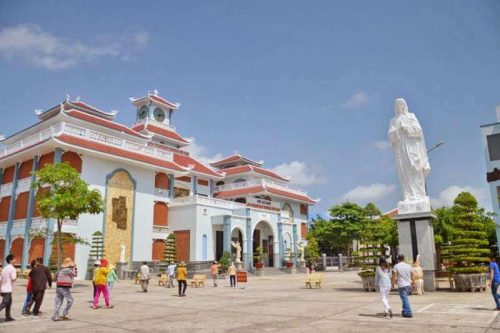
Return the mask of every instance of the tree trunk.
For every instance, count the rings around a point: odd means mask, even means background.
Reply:
[[[61,268],[62,260],[62,220],[58,219],[57,224],[58,224],[57,239],[57,270],[58,272]]]

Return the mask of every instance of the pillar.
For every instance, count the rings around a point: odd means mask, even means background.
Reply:
[[[12,237],[12,230],[15,211],[16,205],[16,195],[19,172],[20,163],[18,161],[15,165],[14,176],[12,184],[12,188],[9,209],[9,216],[7,226],[6,234],[6,238],[4,250],[4,258],[2,258],[5,267],[6,263],[5,258],[10,252]]]
[[[253,269],[253,236],[251,224],[250,209],[246,207],[246,232],[247,238],[246,236],[247,256],[247,263],[246,261],[247,270],[252,271]]]
[[[223,251],[227,251],[227,252],[231,253],[231,216],[229,215],[224,215],[223,220]]]
[[[213,181],[211,178],[209,181],[209,190],[208,197],[211,198],[213,197]]]
[[[174,179],[175,179],[173,174],[170,174],[169,177],[169,197],[171,201],[174,197]]]
[[[298,265],[298,240],[297,225],[295,222],[293,225],[293,239],[294,245],[293,249],[294,253],[294,263],[297,267]]]
[[[284,252],[283,233],[283,226],[282,222],[278,222],[278,231],[279,251],[279,263],[278,267],[283,268],[283,258]],[[278,220],[280,221],[281,214],[278,214]]]
[[[193,176],[192,178],[191,189],[191,195],[196,195],[197,193],[197,176]]]
[[[27,268],[29,257],[30,241],[31,243],[30,235],[29,233],[31,228],[33,215],[34,215],[35,201],[35,189],[32,187],[30,187],[29,195],[28,208],[25,229],[24,235],[23,252],[21,263],[21,269],[24,270]],[[35,172],[38,168],[39,156],[35,156],[33,159],[33,163],[30,184],[34,183],[36,178],[35,176]]]
[[[47,235],[45,243],[44,251],[43,264],[46,266],[48,266],[50,262],[50,258],[52,253],[52,246],[54,229],[55,221],[54,219],[48,219],[47,222]],[[62,155],[62,151],[63,152],[61,148],[57,148],[55,149],[54,160],[54,164],[57,164],[61,162]]]
[[[394,217],[398,222],[399,253],[404,255],[407,261],[415,261],[417,255],[420,255],[421,263],[424,273],[424,290],[429,291],[435,291],[435,269],[436,255],[435,250],[433,226],[432,222],[435,217],[434,213],[428,212],[423,213],[400,214]]]

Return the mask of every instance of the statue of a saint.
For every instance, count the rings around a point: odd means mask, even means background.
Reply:
[[[126,247],[124,242],[122,242],[120,246],[121,251],[120,252],[120,261],[118,262],[122,263],[126,263],[125,255]]]
[[[241,246],[239,242],[239,241],[234,242],[233,240],[231,243],[231,244],[236,250],[236,256],[235,263],[241,263]]]
[[[395,117],[391,119],[388,133],[389,139],[392,145],[402,192],[403,201],[398,202],[398,214],[430,211],[430,202],[429,198],[426,194],[425,179],[430,170],[424,138],[422,129],[417,119],[413,113],[409,113],[407,105],[403,98],[399,98],[395,100]]]

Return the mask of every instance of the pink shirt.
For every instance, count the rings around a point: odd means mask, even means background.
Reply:
[[[17,278],[16,271],[16,270],[13,265],[9,264],[1,271],[0,276],[1,286],[0,291],[3,293],[12,293],[12,285],[13,281]]]

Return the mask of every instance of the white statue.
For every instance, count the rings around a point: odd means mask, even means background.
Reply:
[[[398,213],[400,214],[430,211],[430,200],[426,193],[425,179],[430,170],[424,138],[422,129],[417,119],[413,113],[409,113],[407,105],[403,98],[399,98],[395,100],[395,117],[391,119],[388,133],[389,139],[392,145],[402,192],[403,201],[400,201],[398,205]]]
[[[305,253],[305,248],[302,242],[299,242],[298,247],[299,250],[301,254],[300,258],[300,262],[305,262],[305,257],[304,259]]]
[[[239,241],[234,242],[233,240],[231,243],[231,244],[236,250],[236,256],[235,263],[241,263],[241,246],[239,242]]]
[[[126,261],[125,256],[126,247],[124,242],[122,242],[120,246],[121,251],[120,254],[120,261],[118,262],[123,263],[127,262]]]

